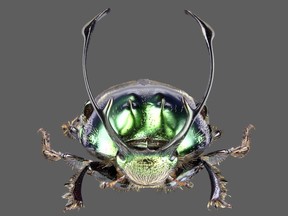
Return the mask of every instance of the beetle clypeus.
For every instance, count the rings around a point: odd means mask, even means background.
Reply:
[[[211,196],[208,205],[222,208],[231,207],[225,200],[227,194],[226,181],[216,166],[230,155],[240,158],[246,155],[250,148],[249,132],[253,125],[249,125],[244,131],[242,142],[240,146],[204,154],[204,150],[209,146],[211,142],[221,136],[221,131],[209,125],[207,108],[205,105],[212,86],[214,74],[214,60],[212,42],[215,33],[205,22],[189,11],[185,10],[186,14],[191,16],[197,21],[201,28],[208,48],[210,60],[210,76],[207,89],[201,102],[197,103],[185,92],[169,85],[145,79],[120,84],[103,92],[94,99],[90,90],[86,72],[86,60],[89,40],[96,23],[108,13],[111,9],[106,9],[85,25],[82,31],[84,38],[83,54],[82,59],[84,80],[89,99],[85,105],[83,114],[62,126],[64,134],[70,138],[79,140],[82,145],[94,156],[95,160],[89,160],[73,155],[56,151],[51,148],[49,134],[43,128],[39,129],[42,135],[42,152],[47,159],[54,161],[62,159],[74,168],[77,172],[65,185],[69,191],[62,196],[68,200],[64,210],[69,210],[82,207],[83,203],[81,192],[82,179],[86,173],[96,177],[100,182],[100,188],[111,188],[119,190],[138,190],[142,188],[155,188],[167,191],[183,187],[191,188],[193,185],[191,181],[192,177],[204,168],[208,171],[212,187]]]

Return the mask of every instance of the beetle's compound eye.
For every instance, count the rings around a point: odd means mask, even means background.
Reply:
[[[92,103],[91,105],[90,101],[88,101],[85,106],[84,108],[84,112],[83,112],[85,117],[87,118],[85,119],[89,119],[92,114],[94,109]]]

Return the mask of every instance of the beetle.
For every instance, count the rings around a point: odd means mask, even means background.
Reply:
[[[210,125],[206,103],[212,86],[214,74],[214,57],[212,43],[214,32],[210,26],[190,11],[185,9],[185,13],[195,19],[200,26],[208,49],[210,61],[210,76],[207,88],[202,101],[198,103],[185,92],[167,84],[145,79],[120,84],[110,88],[94,98],[91,92],[87,76],[86,63],[88,47],[91,35],[97,22],[110,12],[109,8],[97,15],[83,27],[82,32],[84,39],[82,62],[84,81],[89,100],[84,107],[84,112],[72,121],[62,125],[63,133],[68,137],[77,140],[94,156],[95,160],[89,160],[67,153],[57,152],[51,148],[50,134],[42,128],[38,129],[42,136],[42,154],[51,161],[65,160],[76,172],[65,185],[69,190],[63,197],[68,200],[64,210],[76,209],[83,206],[81,187],[85,174],[93,176],[101,182],[100,187],[126,191],[131,190],[138,190],[142,188],[154,188],[166,191],[184,187],[192,188],[192,177],[202,169],[206,169],[210,178],[212,188],[208,207],[213,206],[217,208],[228,208],[232,206],[225,201],[227,195],[226,182],[216,165],[218,165],[230,155],[237,158],[243,158],[250,149],[250,130],[255,127],[250,124],[245,128],[241,145],[228,149],[224,149],[204,154],[205,150],[212,142],[221,136],[221,131]]]

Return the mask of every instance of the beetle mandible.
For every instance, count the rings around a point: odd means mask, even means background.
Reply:
[[[255,126],[249,125],[244,131],[241,146],[216,151],[205,154],[204,150],[209,146],[211,142],[221,136],[221,131],[209,124],[206,102],[212,86],[214,74],[214,57],[212,43],[214,32],[210,26],[190,11],[185,10],[186,14],[194,18],[200,26],[208,49],[210,61],[210,75],[208,85],[202,101],[197,103],[187,93],[172,86],[162,83],[145,79],[120,84],[110,88],[94,98],[91,92],[87,76],[86,65],[87,52],[91,34],[97,22],[110,12],[109,8],[97,15],[83,27],[82,33],[84,38],[82,61],[84,81],[89,100],[85,105],[83,114],[62,126],[63,132],[67,137],[78,140],[95,158],[95,160],[87,160],[72,154],[57,152],[51,148],[49,133],[45,129],[39,128],[42,135],[42,153],[48,160],[57,161],[62,159],[70,165],[76,172],[65,185],[69,190],[63,197],[68,200],[64,210],[76,209],[83,206],[81,188],[83,177],[87,174],[96,177],[100,182],[100,188],[112,188],[118,190],[138,190],[142,188],[155,188],[167,191],[183,187],[191,188],[193,185],[191,181],[192,177],[205,167],[209,175],[212,188],[210,200],[208,206],[227,208],[232,206],[225,201],[227,194],[226,181],[216,166],[230,155],[234,157],[241,158],[247,154],[250,149],[250,140],[249,131]]]

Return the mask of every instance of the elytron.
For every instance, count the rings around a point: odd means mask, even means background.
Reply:
[[[87,76],[86,65],[87,52],[91,34],[97,22],[110,12],[109,8],[97,15],[85,25],[82,31],[84,38],[82,61],[84,81],[89,100],[85,105],[83,114],[62,126],[64,134],[68,137],[79,141],[95,159],[90,161],[72,154],[57,152],[51,148],[49,133],[40,127],[39,131],[42,136],[42,150],[44,157],[55,162],[63,158],[76,172],[65,185],[69,190],[63,197],[68,200],[64,210],[76,209],[83,206],[81,187],[85,174],[93,176],[100,181],[100,187],[126,191],[131,190],[139,190],[143,188],[154,188],[160,190],[168,191],[184,187],[191,188],[193,185],[191,181],[193,176],[203,169],[207,169],[210,179],[212,188],[208,207],[213,206],[217,208],[228,208],[232,206],[225,201],[227,194],[226,181],[216,166],[230,155],[234,157],[241,158],[247,154],[250,149],[250,139],[249,132],[254,126],[249,124],[244,131],[242,142],[240,146],[208,153],[204,153],[205,149],[215,140],[221,136],[221,131],[209,124],[206,102],[212,86],[214,74],[214,57],[212,43],[214,33],[211,27],[190,11],[185,9],[185,13],[195,19],[200,26],[208,49],[210,61],[210,75],[207,89],[201,102],[196,103],[193,98],[183,91],[169,85],[145,79],[124,83],[110,88],[94,98],[91,92]]]

